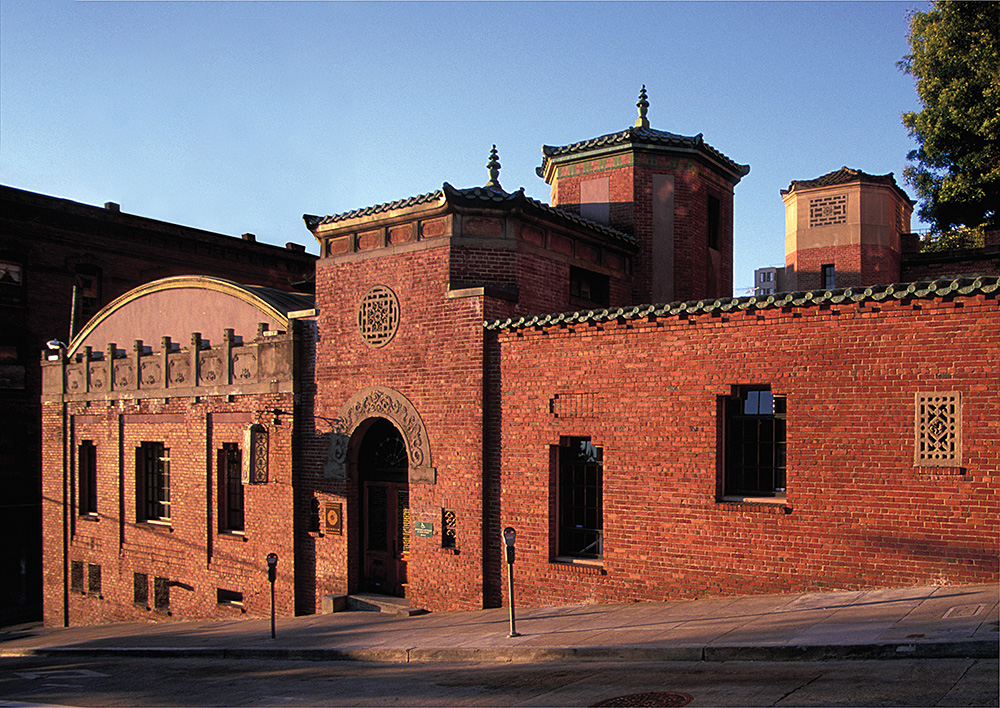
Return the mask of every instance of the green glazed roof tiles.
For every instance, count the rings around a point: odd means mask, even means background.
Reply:
[[[965,277],[832,290],[801,291],[768,295],[657,304],[647,304],[598,310],[587,310],[484,321],[486,330],[511,330],[579,323],[677,316],[685,314],[708,314],[718,311],[761,310],[789,307],[803,307],[851,302],[916,299],[955,295],[994,294],[1000,292],[1000,276]]]
[[[441,189],[425,194],[323,217],[305,214],[303,218],[310,231],[314,231],[317,227],[432,202],[503,208],[510,211],[519,210],[550,218],[554,218],[573,225],[595,231],[613,239],[634,246],[636,241],[633,236],[565,210],[545,204],[526,195],[523,188],[511,193],[492,187],[456,188],[445,182]]]
[[[536,173],[542,176],[548,162],[554,158],[587,152],[605,147],[612,147],[621,145],[674,147],[690,150],[703,151],[713,157],[737,176],[742,177],[749,173],[750,166],[738,164],[708,144],[704,142],[702,134],[690,137],[645,127],[630,127],[622,131],[605,135],[564,146],[543,146],[543,164],[536,169]]]

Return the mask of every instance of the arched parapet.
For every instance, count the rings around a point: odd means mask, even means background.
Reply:
[[[423,422],[412,403],[400,392],[385,386],[372,386],[356,392],[343,406],[334,422],[323,475],[329,479],[346,479],[348,450],[353,434],[365,420],[375,417],[387,418],[401,431],[406,446],[409,466],[409,483],[414,484],[434,484],[436,480],[436,468],[432,465],[426,429]]]

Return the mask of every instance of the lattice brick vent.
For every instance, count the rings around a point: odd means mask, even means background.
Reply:
[[[959,392],[946,392],[944,393],[916,393],[915,398],[915,441],[914,464],[924,466],[961,466],[961,400]]]
[[[825,226],[846,223],[847,219],[847,194],[824,197],[820,197],[810,200],[810,213],[809,227]]]
[[[366,343],[375,348],[383,347],[391,341],[397,329],[399,322],[399,304],[395,294],[388,287],[378,285],[370,289],[361,300],[358,311],[358,331]]]

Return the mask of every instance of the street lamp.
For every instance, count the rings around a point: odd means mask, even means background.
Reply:
[[[270,585],[270,599],[271,621],[271,638],[275,639],[275,590],[274,586],[276,578],[276,568],[278,560],[278,555],[272,552],[267,554],[266,558],[268,578]]]
[[[513,566],[515,558],[515,548],[516,532],[513,527],[508,526],[503,529],[502,534],[502,538],[505,550],[505,557],[508,568],[509,613],[510,615],[510,630],[509,637],[515,637],[520,636],[515,629],[515,616],[514,601],[513,578]]]

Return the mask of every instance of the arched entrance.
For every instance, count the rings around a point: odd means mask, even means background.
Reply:
[[[410,537],[409,533],[410,523],[408,479],[409,470],[407,449],[403,436],[393,423],[384,418],[374,418],[359,426],[360,440],[357,450],[358,496],[361,509],[361,558],[362,586],[365,591],[405,597]]]

